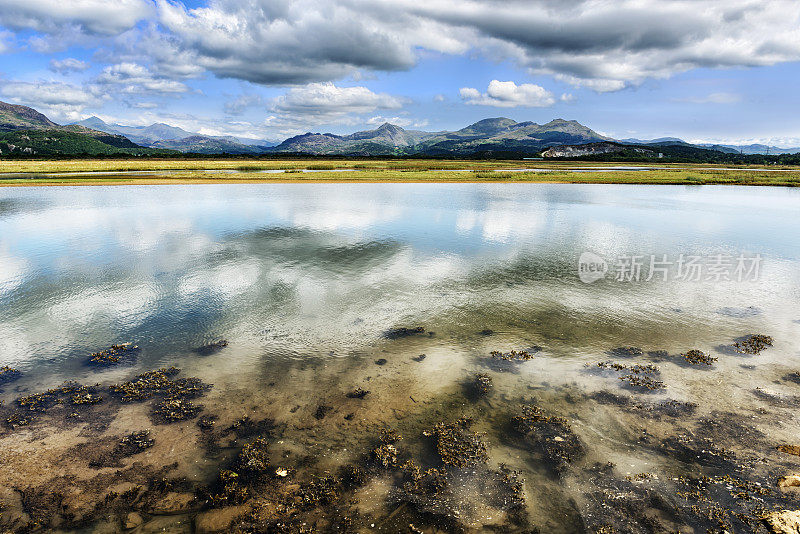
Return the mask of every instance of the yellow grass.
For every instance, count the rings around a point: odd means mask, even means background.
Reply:
[[[38,175],[32,178],[1,178],[0,186],[51,185],[173,184],[194,183],[350,182],[504,182],[663,184],[695,185],[712,184],[799,186],[800,182],[800,168],[760,168],[678,164],[666,165],[657,164],[657,169],[645,171],[617,170],[601,171],[609,167],[644,166],[636,164],[534,161],[414,160],[251,160],[237,159],[158,160],[125,159],[121,160],[0,161],[0,173],[22,173]],[[148,175],[114,174],[126,171],[150,171]],[[46,175],[77,172],[98,173],[91,175]],[[508,169],[548,169],[550,173],[541,170],[514,172]],[[597,169],[590,172],[575,172],[585,168]],[[265,170],[281,170],[277,173],[259,172]],[[336,172],[346,168],[348,172]]]

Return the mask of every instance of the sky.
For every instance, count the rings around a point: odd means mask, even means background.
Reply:
[[[692,142],[765,143],[785,147],[800,147],[800,11],[795,0],[395,0],[0,0],[0,100],[34,107],[60,124],[97,116],[110,123],[141,125],[163,122],[207,135],[227,135],[276,141],[305,132],[351,133],[390,122],[406,128],[433,131],[458,129],[486,117],[502,117],[541,123],[557,118],[576,120],[610,137],[649,139],[672,135]]]

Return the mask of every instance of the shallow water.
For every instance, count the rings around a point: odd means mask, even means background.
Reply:
[[[800,190],[773,188],[520,184],[228,184],[222,185],[22,188],[0,190],[0,363],[21,370],[22,378],[0,387],[6,407],[18,397],[70,382],[112,384],[154,368],[173,366],[214,386],[201,402],[225,426],[244,416],[273,419],[282,430],[273,434],[272,459],[297,466],[297,477],[355,461],[374,446],[381,427],[401,430],[403,451],[425,467],[438,465],[422,433],[437,423],[470,415],[487,445],[490,468],[505,464],[522,474],[527,526],[551,532],[599,531],[594,496],[611,480],[652,471],[662,479],[706,469],[663,449],[669,438],[687,433],[713,437],[741,457],[773,454],[770,447],[791,440],[797,384],[783,378],[800,367]],[[126,406],[90,439],[84,428],[41,424],[0,434],[4,446],[20,452],[54,451],[43,463],[30,465],[19,458],[3,460],[9,488],[45,483],[58,472],[89,480],[97,475],[61,449],[85,441],[150,428],[157,446],[131,458],[157,467],[178,460],[177,473],[196,483],[213,483],[218,468],[233,458],[243,443],[230,445],[222,456],[204,453],[194,421],[155,426],[139,406]],[[566,419],[587,452],[564,472],[553,473],[537,444],[508,432],[507,420],[530,402]],[[402,531],[411,520],[423,531],[454,529],[407,504],[394,517],[393,482],[376,477],[355,493],[361,517],[353,528],[366,531],[376,522],[383,531]],[[720,280],[679,281],[673,264],[666,276],[646,281],[650,258],[761,257],[758,275],[746,280]],[[472,477],[452,475],[459,527],[476,532],[505,521]],[[596,253],[613,266],[620,257],[642,256],[642,280],[581,282],[577,264],[583,252]],[[597,368],[597,361],[656,364],[666,388],[651,393],[627,390],[618,372]],[[592,397],[602,391],[649,405],[667,400],[697,403],[696,414],[659,419]],[[142,348],[133,363],[99,370],[86,366],[87,355],[124,341]],[[144,510],[145,530],[189,528],[194,512],[167,514]],[[755,356],[740,355],[730,348],[735,339],[758,332],[774,337],[774,346]],[[542,347],[529,362],[509,363],[490,358],[490,352],[534,347]],[[489,374],[494,385],[488,398],[474,399],[465,386],[477,372]],[[679,355],[694,347],[719,358],[713,366],[691,367]],[[606,482],[586,481],[592,464],[616,464]],[[387,340],[388,328],[424,326],[425,334]],[[191,350],[223,338],[229,346],[206,357]],[[608,352],[628,345],[642,348],[645,354],[631,358]],[[758,429],[759,439],[733,435],[742,426]],[[344,395],[358,386],[371,392],[362,400]],[[648,489],[676,501],[673,487]],[[751,481],[764,476],[763,467],[740,476]],[[696,526],[682,515],[663,524]],[[778,457],[768,467],[773,470],[792,458]],[[318,419],[318,406],[333,408]],[[643,446],[642,428],[653,435]]]

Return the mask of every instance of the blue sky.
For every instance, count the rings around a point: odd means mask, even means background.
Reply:
[[[800,10],[790,1],[634,0],[609,1],[504,0],[429,1],[395,0],[114,0],[0,0],[0,100],[29,105],[62,123],[97,115],[109,122],[128,124],[170,123],[192,131],[276,140],[307,131],[353,132],[389,121],[408,128],[434,130],[457,129],[482,118],[501,116],[543,123],[555,118],[573,119],[615,138],[677,136],[691,141],[764,142],[781,146],[800,146],[800,90]]]

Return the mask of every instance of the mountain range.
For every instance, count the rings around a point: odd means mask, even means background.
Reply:
[[[556,119],[544,124],[517,122],[508,118],[487,118],[456,131],[429,132],[405,129],[387,122],[374,129],[346,135],[327,133],[308,133],[292,137],[273,147],[266,141],[225,136],[206,136],[163,123],[155,123],[148,126],[129,126],[107,123],[95,116],[69,125],[59,125],[30,107],[0,102],[0,154],[49,155],[177,154],[181,153],[246,155],[277,154],[343,156],[514,157],[581,157],[621,159],[664,158],[705,161],[728,160],[734,156],[768,153],[774,155],[800,152],[800,149],[782,149],[760,145],[694,145],[677,138],[662,138],[650,140],[630,139],[615,140],[600,134],[576,121]]]
[[[146,147],[168,149],[183,152],[206,154],[226,153],[231,154],[256,154],[263,153],[265,149],[275,145],[264,140],[251,139],[228,136],[210,136],[189,132],[181,128],[162,123],[155,123],[148,126],[128,126],[117,124],[109,124],[95,116],[73,123],[95,130],[126,137],[136,144]]]

